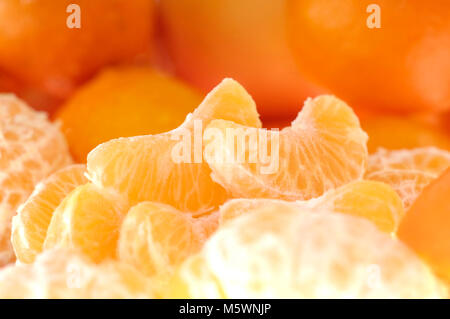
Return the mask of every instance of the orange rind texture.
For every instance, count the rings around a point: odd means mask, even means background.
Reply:
[[[212,170],[212,178],[230,192],[234,197],[255,198],[259,197],[292,200],[308,199],[322,195],[326,191],[362,177],[367,164],[367,134],[360,128],[358,119],[350,107],[340,100],[332,96],[321,96],[306,101],[304,107],[290,127],[286,128],[279,132],[247,127],[229,121],[221,120],[212,121],[207,128],[212,132],[219,132],[205,137],[205,158]],[[250,142],[243,146],[232,139],[233,143],[224,142],[224,137],[228,141],[230,128],[240,141],[246,138],[257,140],[257,144]],[[239,147],[245,148],[245,160],[239,158]]]
[[[437,298],[445,296],[445,289],[425,264],[402,243],[381,232],[367,220],[347,215],[306,209],[286,209],[283,205],[275,209],[271,206],[258,208],[251,212],[239,217],[220,228],[205,245],[200,253],[186,260],[178,270],[165,294],[170,298],[428,298]]]
[[[399,228],[398,233],[398,237],[425,259],[434,270],[436,274],[446,282],[450,289],[450,243],[449,239],[450,233],[450,208],[449,201],[450,179],[450,169],[447,169],[445,172],[427,186],[418,197],[408,211]]]
[[[68,194],[77,187],[88,182],[87,178],[84,176],[85,170],[85,165],[79,164],[74,164],[61,169],[54,173],[44,180],[39,183],[25,203],[21,205],[13,219],[12,226],[12,234],[11,239],[15,254],[18,260],[25,263],[29,263],[33,262],[37,254],[41,252],[42,248],[53,213],[57,207]]]
[[[0,177],[0,266],[10,261],[14,255],[10,242],[11,220],[17,209],[29,196],[38,182],[60,168],[72,163],[65,139],[58,127],[50,122],[45,114],[35,111],[13,95],[7,94],[0,94]]]
[[[115,139],[100,145],[89,153],[87,161],[87,176],[97,186],[112,189],[128,197],[131,205],[144,201],[152,201],[164,203],[172,206],[181,211],[199,215],[214,209],[224,202],[228,197],[227,191],[220,185],[214,182],[210,176],[211,170],[206,162],[196,159],[198,153],[201,157],[203,150],[202,146],[196,148],[194,123],[199,123],[204,129],[212,119],[225,119],[252,126],[261,127],[261,123],[254,102],[242,86],[230,79],[226,79],[208,94],[200,105],[186,120],[179,128],[167,133]],[[184,143],[184,137],[190,142],[186,150],[188,157],[187,161],[175,159],[178,155],[177,146]],[[200,143],[202,137],[200,133]]]
[[[104,66],[133,61],[139,56],[151,56],[154,15],[154,2],[149,0],[119,1],[99,0],[95,1],[85,0],[72,1],[68,0],[49,0],[27,1],[3,0],[0,9],[0,68],[25,84],[52,96],[65,99],[83,82]],[[71,22],[78,11],[81,24],[79,28],[69,28],[67,21]],[[79,5],[79,10],[74,9],[74,5]]]
[[[0,271],[0,298],[49,298],[53,299],[91,298],[154,298],[153,286],[149,279],[142,275],[132,267],[116,261],[106,261],[100,264],[94,264],[79,251],[67,249],[56,249],[47,251],[39,255],[33,264],[8,266]]]

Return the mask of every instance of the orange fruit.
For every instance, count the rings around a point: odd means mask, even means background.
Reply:
[[[225,201],[228,195],[224,188],[212,180],[210,176],[211,171],[208,165],[202,159],[202,130],[198,130],[198,126],[205,128],[212,119],[223,118],[247,125],[259,127],[261,126],[254,102],[244,89],[236,82],[230,79],[226,79],[209,93],[197,109],[186,120],[180,127],[170,132],[159,134],[116,139],[102,144],[89,153],[87,160],[87,170],[88,178],[97,186],[112,189],[127,196],[131,205],[144,201],[151,201],[164,203],[172,206],[181,211],[196,214],[201,214],[212,210]]]
[[[3,0],[0,9],[0,68],[23,82],[56,97],[66,97],[81,83],[102,67],[109,64],[132,60],[139,55],[147,55],[151,50],[154,5],[152,0],[140,0],[132,1],[120,0],[112,2],[108,0],[80,0],[75,3],[80,7],[81,28],[69,28],[66,20],[72,21],[74,11],[69,6],[74,1],[66,0],[55,1],[51,0],[19,1],[14,0]]]
[[[101,189],[90,183],[77,187],[69,194],[55,210],[51,219],[43,246],[44,250],[46,250],[57,247],[76,248],[88,256],[96,263],[109,258],[115,258],[120,225],[128,209],[127,201],[118,194],[107,190]]]
[[[380,147],[392,150],[399,149],[410,149],[420,147],[434,146],[443,149],[450,150],[450,135],[446,133],[443,129],[434,123],[429,123],[423,119],[419,119],[411,116],[406,117],[394,116],[378,116],[360,117],[362,127],[370,137],[368,143],[369,154],[377,151]]]
[[[247,127],[224,120],[211,121],[205,132],[205,158],[213,172],[212,179],[222,185],[235,197],[250,198],[254,197],[275,198],[291,200],[308,199],[322,195],[326,191],[359,178],[363,175],[367,161],[367,135],[360,128],[358,119],[348,105],[333,96],[320,96],[314,99],[308,99],[292,125],[279,132]],[[209,137],[206,132],[211,132]]]
[[[447,169],[439,178],[435,180],[425,188],[408,211],[401,223],[398,232],[397,236],[427,261],[437,274],[450,285],[450,206],[448,201],[450,193],[450,169]]]
[[[249,211],[253,211],[259,208],[270,206],[278,208],[291,209],[308,208],[331,211],[366,218],[375,224],[379,230],[389,233],[393,233],[397,228],[400,221],[404,214],[404,212],[401,200],[395,191],[389,186],[383,183],[370,181],[355,181],[344,185],[336,189],[332,189],[321,196],[307,201],[300,201],[292,202],[279,200],[263,199],[237,199],[231,200],[220,207],[220,223],[222,224],[231,220]]]
[[[281,117],[285,115],[295,115],[300,107],[299,102],[305,100],[308,96],[320,94],[319,90],[311,85],[298,70],[289,43],[285,26],[287,17],[286,0],[250,0],[235,2],[224,0],[160,0],[160,7],[162,31],[161,36],[176,72],[179,76],[206,92],[212,89],[214,85],[224,77],[231,77],[243,84],[255,100],[261,114],[273,117]]]
[[[318,208],[365,218],[374,223],[382,232],[393,233],[397,229],[400,222],[404,215],[404,211],[401,199],[394,189],[385,183],[364,180],[351,182],[336,189],[332,189],[320,197],[304,202],[298,202],[302,205],[313,208]]]
[[[100,264],[94,264],[76,250],[56,249],[45,252],[37,257],[33,264],[8,266],[0,271],[0,298],[104,298],[150,298],[154,296],[151,281],[128,265],[115,261],[107,261]]]
[[[369,298],[436,298],[445,296],[443,285],[437,280],[425,264],[402,243],[381,232],[369,222],[361,218],[325,211],[268,206],[258,208],[222,226],[206,243],[200,253],[187,259],[176,272],[165,294],[168,298]]]
[[[442,111],[450,109],[450,35],[450,3],[445,0],[426,1],[418,0],[401,1],[381,0],[289,0],[287,10],[289,18],[287,23],[294,54],[299,68],[310,80],[335,94],[357,108],[367,108],[381,110],[412,111]],[[379,28],[374,24],[380,20]]]
[[[183,122],[187,114],[191,112],[201,101],[202,97],[199,93],[175,79],[148,67],[118,67],[105,70],[76,92],[57,112],[56,119],[62,122],[62,129],[68,141],[71,152],[75,160],[79,162],[85,162],[88,152],[99,144],[114,138],[165,132],[177,127]]]
[[[194,218],[188,214],[183,213],[168,205],[151,202],[143,202],[130,209],[121,226],[118,244],[118,253],[119,259],[134,266],[148,276],[155,278],[155,282],[162,282],[167,281],[176,266],[189,256],[197,252],[211,233],[208,229],[217,227],[218,216],[214,219],[206,217]]]
[[[386,183],[390,185],[395,189],[402,199],[405,210],[408,209],[423,189],[427,185],[441,174],[444,170],[450,166],[450,152],[432,147],[425,147],[423,148],[417,148],[409,150],[398,150],[390,151],[383,149],[379,149],[379,151],[369,156],[369,160],[368,169],[365,176],[367,179],[374,180]]]
[[[70,155],[64,137],[57,126],[49,122],[45,114],[34,111],[23,102],[12,95],[6,94],[0,94],[0,101],[0,210],[0,266],[11,260],[14,256],[10,241],[11,220],[18,206],[25,201],[39,181],[55,171],[71,163]]]
[[[33,192],[26,202],[20,206],[12,222],[12,234],[11,239],[15,254],[18,260],[25,263],[29,263],[33,262],[37,254],[41,252],[42,248],[53,213],[57,207],[70,192],[77,187],[88,182],[84,175],[86,165],[76,164],[68,166],[57,171],[38,184]]]

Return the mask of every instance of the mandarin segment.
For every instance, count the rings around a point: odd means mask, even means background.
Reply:
[[[195,123],[199,124],[204,128],[212,119],[221,118],[256,127],[261,126],[254,102],[242,86],[230,79],[226,79],[210,92],[193,114],[188,116],[185,122],[176,130],[162,134],[116,139],[100,145],[89,153],[87,163],[88,178],[95,184],[101,187],[112,188],[121,193],[126,195],[132,205],[144,201],[153,201],[168,204],[181,211],[201,214],[210,211],[225,201],[228,195],[225,189],[211,180],[209,166],[203,161],[196,161],[196,154],[202,155],[202,148],[195,145],[202,140],[202,135],[195,137]],[[186,161],[179,161],[174,156],[174,152],[179,144],[186,145],[182,138],[187,135],[188,144],[187,151],[190,158]]]
[[[174,78],[148,67],[118,67],[105,70],[76,92],[57,112],[56,119],[62,121],[62,129],[66,137],[75,160],[85,163],[88,152],[96,146],[113,138],[162,133],[175,128],[182,124],[187,114],[192,111],[201,102],[202,96],[198,92]]]
[[[38,182],[50,174],[72,162],[64,137],[57,126],[49,122],[45,114],[33,110],[15,96],[8,94],[0,94],[0,265],[5,264],[13,258],[13,252],[10,242],[11,220],[18,206],[24,202],[31,193]]]
[[[84,176],[86,165],[78,164],[74,164],[61,169],[54,173],[44,180],[39,183],[31,195],[24,204],[19,207],[17,214],[13,219],[12,226],[12,235],[11,239],[17,259],[22,262],[29,263],[33,262],[37,254],[41,252],[42,248],[53,213],[57,207],[68,194],[78,186],[82,185],[88,182],[87,178]]]
[[[320,197],[305,201],[297,201],[293,202],[280,200],[266,199],[234,199],[229,201],[220,207],[220,223],[223,224],[241,215],[265,207],[272,207],[274,211],[280,210],[297,211],[302,208],[324,210],[361,217],[370,221],[377,226],[379,230],[389,233],[393,233],[397,228],[400,221],[404,214],[402,203],[400,198],[394,190],[388,185],[380,182],[368,181],[354,181],[335,189],[329,191]]]
[[[234,298],[394,298],[436,298],[444,296],[445,291],[442,285],[434,276],[425,264],[402,243],[379,231],[369,222],[363,219],[347,215],[304,209],[293,211],[268,207],[261,207],[226,224],[217,231],[205,245],[199,255],[190,258],[182,265],[173,279],[167,293],[167,297],[215,298],[219,297]]]
[[[206,130],[218,133],[205,136],[205,158],[213,172],[212,178],[227,189],[235,197],[254,197],[275,198],[291,200],[308,199],[322,195],[326,191],[362,177],[367,163],[367,136],[361,129],[357,118],[350,107],[333,96],[321,96],[306,101],[304,107],[290,127],[286,128],[279,132],[247,127],[228,121],[220,120],[212,121]],[[228,142],[230,131],[239,139],[234,143],[223,142],[224,137]],[[239,148],[245,149],[245,158],[239,158]]]
[[[393,233],[397,229],[400,222],[404,215],[404,211],[401,199],[394,189],[385,183],[372,181],[354,181],[338,188],[327,192],[321,197],[304,202],[299,204],[314,208],[318,208],[365,218],[369,220],[377,226],[379,230],[389,233]]]
[[[375,153],[370,155],[368,167],[365,177],[366,179],[378,181],[386,183],[393,187],[401,197],[405,210],[409,208],[420,193],[430,182],[439,176],[446,168],[450,167],[450,152],[432,147],[425,147],[423,148],[417,148],[409,150],[392,150],[380,149]]]
[[[57,247],[76,248],[88,256],[95,262],[99,262],[105,259],[116,257],[116,249],[120,225],[128,209],[128,202],[122,196],[111,191],[99,188],[91,183],[87,183],[74,189],[62,202],[54,212],[49,225],[43,247],[46,250]]]
[[[56,249],[45,252],[37,257],[34,264],[9,266],[0,271],[0,298],[130,298],[154,298],[152,283],[144,276],[138,272],[132,267],[116,261],[107,261],[100,264],[94,264],[78,251],[63,249]]]
[[[131,208],[124,220],[121,227],[118,245],[118,253],[119,259],[134,266],[146,275],[154,278],[158,282],[164,284],[170,277],[174,268],[188,257],[198,251],[211,233],[211,229],[217,227],[216,219],[207,217],[194,218],[187,214],[181,212],[170,206],[164,204],[151,202],[143,202]]]
[[[429,184],[422,192],[408,211],[400,226],[397,234],[400,239],[413,249],[430,264],[438,276],[447,282],[450,288],[450,207],[449,203],[450,189],[450,167],[440,177]]]

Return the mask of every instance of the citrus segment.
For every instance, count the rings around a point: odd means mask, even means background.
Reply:
[[[110,187],[127,196],[132,205],[144,201],[153,201],[168,204],[184,212],[200,214],[210,211],[225,201],[228,196],[227,192],[222,187],[211,180],[209,167],[202,159],[202,147],[197,147],[203,136],[195,136],[195,122],[204,128],[212,119],[221,118],[230,120],[247,125],[261,126],[254,102],[244,89],[236,82],[230,79],[226,79],[210,92],[193,114],[188,116],[185,122],[176,130],[162,134],[116,139],[100,145],[89,153],[87,163],[88,178],[95,184],[106,188]],[[176,157],[178,145],[186,146],[187,160],[180,160]]]
[[[86,165],[76,164],[60,169],[38,184],[32,194],[18,210],[17,215],[13,218],[12,229],[12,242],[16,256],[21,262],[29,263],[33,262],[37,254],[42,251],[42,247],[53,213],[57,207],[70,192],[77,187],[88,182],[84,175]]]
[[[91,183],[87,183],[74,189],[62,202],[53,213],[44,243],[44,249],[47,250],[56,247],[60,247],[77,248],[92,259],[95,262],[99,262],[105,259],[116,257],[116,250],[119,233],[119,228],[124,217],[128,209],[128,204],[126,200],[119,195],[109,191],[101,189]]]
[[[398,232],[398,237],[413,249],[421,256],[432,266],[436,273],[448,283],[450,288],[450,207],[449,203],[450,187],[450,169],[447,169],[440,177],[429,184],[422,192],[408,211],[405,217],[401,223]]]
[[[351,215],[367,219],[376,225],[378,229],[384,232],[391,233],[396,230],[404,212],[401,200],[395,191],[388,185],[383,183],[371,181],[354,181],[333,190],[330,190],[320,197],[305,201],[298,201],[292,202],[279,200],[263,199],[234,199],[229,201],[220,207],[220,223],[223,224],[247,212],[253,211],[265,207],[272,207],[274,211],[278,209],[289,210],[289,211],[303,209],[315,209]]]
[[[155,278],[155,281],[164,283],[173,271],[173,268],[178,265],[185,259],[199,250],[211,232],[205,231],[206,223],[212,223],[208,227],[214,227],[215,224],[214,219],[210,219],[206,217],[196,218],[191,217],[189,214],[183,213],[168,205],[151,202],[143,202],[131,208],[124,220],[120,230],[120,235],[118,245],[118,255],[120,260],[128,263],[134,266],[148,276]]]
[[[430,182],[439,176],[446,168],[450,167],[450,152],[432,147],[425,147],[408,150],[397,150],[389,151],[384,149],[380,149],[375,153],[369,156],[369,163],[365,178],[386,183],[393,187],[401,197],[405,211],[409,208],[420,193]]]
[[[11,260],[14,256],[10,241],[11,220],[19,205],[23,203],[33,190],[35,186],[39,181],[55,171],[71,163],[70,157],[65,139],[57,126],[49,122],[45,114],[33,110],[13,95],[7,94],[0,94],[0,226],[0,265],[4,264]]]
[[[296,212],[282,209],[274,210],[273,207],[263,207],[238,218],[220,228],[205,245],[199,255],[189,258],[179,269],[168,290],[168,296],[203,298],[225,297],[230,298],[377,298],[432,298],[443,297],[445,292],[441,284],[422,261],[401,243],[377,230],[371,223],[363,219],[347,215],[302,209]]]
[[[361,129],[357,118],[351,109],[343,102],[332,96],[320,96],[314,99],[307,100],[302,110],[291,126],[279,132],[246,127],[242,125],[222,120],[211,121],[207,129],[211,136],[205,135],[205,158],[213,172],[212,178],[226,188],[235,197],[257,197],[287,199],[287,200],[308,199],[322,195],[326,191],[362,177],[367,163],[367,136]],[[245,149],[245,157],[242,153],[241,149]],[[224,138],[232,143],[224,142]]]
[[[322,197],[299,203],[303,205],[314,208],[318,208],[365,218],[369,220],[377,226],[379,230],[389,233],[393,233],[397,228],[404,215],[404,211],[401,199],[392,187],[384,183],[372,181],[354,181],[338,188],[327,192]]]
[[[0,298],[150,298],[154,296],[151,282],[145,277],[130,266],[116,261],[107,261],[100,264],[94,264],[83,255],[77,251],[62,249],[56,249],[45,252],[37,257],[33,264],[8,266],[0,272]]]
[[[196,91],[173,78],[148,67],[117,67],[105,70],[83,87],[78,90],[57,112],[56,119],[62,121],[62,129],[68,141],[71,152],[77,162],[85,162],[88,152],[99,144],[114,138],[166,132],[182,124],[187,114],[193,110],[201,102],[202,96]]]

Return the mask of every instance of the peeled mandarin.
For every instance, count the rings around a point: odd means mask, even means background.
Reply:
[[[120,231],[120,235],[118,243],[118,256],[120,260],[130,264],[162,285],[170,278],[174,268],[191,255],[198,252],[211,233],[210,228],[216,228],[218,218],[212,218],[206,217],[194,218],[188,214],[183,213],[168,205],[151,202],[143,202],[131,208],[124,219]]]
[[[79,251],[63,249],[53,249],[37,256],[36,261],[32,264],[8,266],[0,271],[0,298],[48,298],[52,299],[59,298],[69,299],[74,298],[154,298],[153,286],[149,279],[142,275],[132,267],[116,261],[106,261],[100,264],[94,264]]]
[[[57,207],[70,192],[77,187],[88,182],[84,175],[86,165],[78,164],[68,166],[57,171],[44,180],[39,183],[31,195],[24,204],[19,207],[17,214],[13,219],[12,226],[12,235],[11,239],[17,259],[22,262],[29,263],[33,262],[37,254],[41,252],[42,248],[53,213]]]
[[[71,248],[76,248],[88,256],[95,262],[100,262],[106,259],[115,258],[120,226],[125,215],[128,210],[128,203],[125,198],[111,191],[99,188],[91,183],[87,183],[74,189],[62,202],[53,213],[43,246],[44,250],[52,249],[56,247]]]
[[[221,118],[252,126],[261,127],[255,104],[243,87],[231,79],[226,79],[209,93],[197,109],[186,120],[180,127],[170,132],[159,134],[116,139],[102,144],[89,153],[87,161],[88,178],[97,186],[112,189],[127,196],[131,205],[144,201],[152,201],[164,203],[172,206],[181,211],[199,215],[211,211],[228,198],[227,191],[220,185],[214,182],[210,177],[211,171],[208,165],[202,158],[203,149],[202,145],[202,128],[206,127],[211,120]]]
[[[306,101],[304,107],[290,127],[284,128],[281,132],[248,127],[225,120],[212,121],[205,132],[205,158],[212,170],[212,178],[230,192],[234,197],[257,198],[271,198],[291,200],[310,199],[321,195],[326,191],[362,177],[367,164],[367,134],[360,128],[358,119],[350,107],[336,97],[324,95]]]
[[[166,297],[187,298],[375,298],[437,298],[445,296],[445,290],[426,265],[402,243],[381,232],[367,220],[351,216],[323,211],[309,210],[305,208],[295,211],[282,208],[268,207],[258,208],[222,226],[205,245],[199,254],[187,259],[178,270],[165,294]]]
[[[391,150],[380,149],[375,153],[370,155],[368,167],[365,177],[366,179],[378,181],[386,183],[393,187],[401,197],[405,210],[408,210],[422,191],[428,184],[439,176],[446,168],[450,167],[450,152],[433,147],[424,147],[407,150]]]
[[[72,163],[65,139],[58,127],[50,122],[45,113],[35,111],[18,98],[10,94],[0,94],[0,266],[14,260],[14,254],[10,240],[12,218],[20,204],[24,202],[32,192],[36,184],[55,171]]]

